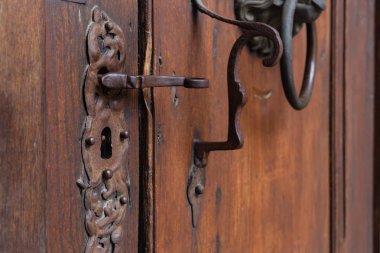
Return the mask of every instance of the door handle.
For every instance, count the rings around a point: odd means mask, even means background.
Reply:
[[[130,182],[128,171],[127,153],[129,148],[130,131],[125,118],[127,107],[126,89],[137,89],[153,87],[182,86],[186,88],[208,88],[208,80],[200,78],[190,78],[174,76],[132,76],[123,73],[126,57],[125,38],[121,28],[96,6],[92,11],[92,20],[88,29],[86,43],[89,64],[85,71],[85,76],[83,88],[83,97],[86,116],[81,144],[82,148],[82,157],[85,173],[76,181],[82,192],[85,212],[85,225],[88,236],[85,252],[91,253],[96,252],[117,252],[123,231],[123,223],[127,209],[130,204]]]
[[[281,74],[283,89],[288,101],[293,108],[297,110],[301,110],[305,108],[310,101],[312,95],[316,66],[317,38],[316,27],[315,22],[322,12],[326,8],[326,4],[325,0],[271,0],[263,1],[241,0],[235,0],[237,19],[246,21],[253,20],[271,25],[280,32],[284,47],[284,51],[281,60]],[[294,82],[292,54],[293,52],[292,43],[292,39],[300,30],[303,24],[306,24],[307,34],[307,50],[306,61],[302,85],[299,95],[297,93]],[[272,46],[264,37],[256,38],[251,40],[251,47],[260,57],[272,51]]]
[[[78,184],[83,191],[86,214],[86,227],[89,237],[87,248],[89,252],[100,244],[109,247],[117,243],[111,238],[119,238],[122,232],[121,225],[129,199],[129,178],[126,172],[125,155],[128,149],[128,142],[129,134],[124,119],[126,99],[123,95],[125,90],[158,87],[181,86],[187,88],[208,88],[208,79],[171,76],[134,76],[123,73],[125,58],[125,39],[120,27],[97,8],[93,8],[92,21],[88,30],[87,43],[89,62],[84,83],[84,102],[87,114],[82,141],[82,155],[87,178],[78,180]],[[191,205],[193,226],[196,226],[201,197],[205,189],[205,179],[204,172],[207,165],[207,159],[210,152],[221,150],[232,150],[241,148],[243,144],[243,138],[240,127],[240,114],[247,98],[246,91],[239,78],[239,66],[238,61],[241,50],[253,38],[261,37],[270,41],[271,52],[264,57],[262,65],[270,67],[277,63],[283,53],[283,46],[282,41],[277,31],[269,25],[263,23],[230,19],[219,15],[207,9],[201,0],[194,0],[195,6],[202,12],[218,20],[237,26],[242,29],[242,34],[234,44],[231,50],[227,68],[228,108],[228,133],[227,140],[218,142],[196,141],[193,147],[193,164],[191,168],[187,191],[188,199]],[[301,98],[294,98],[295,91],[291,74],[284,89],[291,105],[297,109],[302,109],[307,103],[311,93],[310,83],[313,79],[315,68],[315,29],[311,26],[313,33],[308,33],[308,37],[313,43],[309,43],[312,47],[307,53],[311,55],[310,66],[310,74],[306,75],[307,85],[302,89]],[[295,0],[286,0],[288,13],[282,19],[290,19],[296,13]],[[282,58],[281,65],[287,64],[284,73],[288,73],[291,69],[291,45],[289,58]],[[302,100],[300,106],[296,99]],[[110,198],[116,194],[118,199]],[[283,31],[289,32],[289,27]],[[306,94],[306,101],[302,94]],[[112,227],[106,228],[109,223]]]
[[[246,13],[243,8],[250,7],[249,17],[244,20],[236,20],[227,18],[212,11],[205,6],[202,0],[193,0],[195,7],[201,12],[220,21],[240,27],[242,31],[242,35],[237,40],[233,46],[229,58],[227,71],[228,105],[228,132],[227,141],[213,142],[195,141],[193,145],[193,163],[190,170],[187,187],[187,194],[192,212],[192,223],[194,227],[197,225],[202,197],[205,190],[205,171],[208,155],[212,151],[240,149],[243,145],[243,137],[240,127],[240,113],[246,102],[247,96],[245,89],[241,84],[239,76],[238,59],[242,48],[250,41],[256,43],[253,47],[263,59],[263,66],[273,66],[281,56],[281,75],[284,92],[289,103],[295,110],[301,110],[307,106],[311,98],[315,73],[317,39],[315,21],[325,8],[325,0],[269,0],[265,1],[245,0],[237,0],[237,12]],[[307,56],[302,86],[299,97],[294,84],[292,54],[292,38],[300,29],[303,23],[307,23]],[[281,32],[281,39],[275,28]],[[279,22],[275,21],[280,17]],[[274,25],[274,28],[269,25]]]
[[[127,151],[129,134],[123,118],[126,103],[124,94],[124,90],[158,87],[182,86],[186,88],[207,88],[209,84],[208,79],[171,76],[133,76],[122,73],[125,57],[125,39],[121,30],[105,13],[94,7],[93,20],[88,31],[87,40],[88,53],[90,62],[85,79],[84,92],[85,106],[88,114],[82,141],[82,155],[88,178],[85,184],[83,179],[78,180],[78,185],[84,190],[86,214],[86,226],[89,237],[87,247],[90,251],[100,243],[109,245],[113,244],[112,237],[120,237],[121,229],[120,225],[124,216],[126,205],[129,201],[129,183],[126,177],[124,167],[127,163],[123,160]],[[245,31],[236,42],[231,51],[228,64],[228,97],[229,101],[228,126],[228,136],[227,141],[219,142],[197,142],[194,146],[194,176],[189,185],[188,195],[193,211],[193,223],[195,227],[197,217],[197,202],[204,189],[204,176],[202,172],[206,166],[208,154],[212,151],[221,150],[232,150],[241,148],[243,140],[240,128],[240,112],[246,101],[246,92],[239,79],[237,62],[241,50],[250,38],[257,36],[263,36],[269,38],[274,46],[273,53],[263,59],[263,66],[272,66],[277,63],[282,53],[282,44],[278,32],[268,25],[250,22],[231,20],[210,12],[204,6],[203,10],[212,17],[240,27]],[[96,205],[101,200],[112,206],[116,206],[116,209],[109,209]],[[102,186],[108,190],[100,196],[95,194]],[[106,231],[102,228],[109,223],[114,224],[111,228]],[[108,198],[114,194],[121,197],[117,201]],[[104,143],[104,158],[102,151],[99,155],[98,148],[102,149]],[[100,141],[92,135],[101,135]],[[118,133],[117,138],[112,137],[114,132]],[[112,212],[102,216],[102,212]],[[110,219],[109,214],[114,218]],[[114,223],[114,219],[119,221]],[[99,227],[100,222],[103,226]]]
[[[125,74],[115,73],[111,73],[103,76],[100,76],[101,80],[101,84],[105,87],[109,89],[114,89],[118,90],[123,89],[137,89],[159,87],[175,87],[181,86],[186,88],[190,88],[201,89],[209,87],[209,80],[202,78],[191,78],[176,76],[161,76],[147,75],[145,76],[141,75],[137,76],[133,76]]]

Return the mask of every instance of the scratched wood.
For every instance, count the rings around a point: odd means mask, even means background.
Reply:
[[[22,1],[5,0],[0,2],[0,37],[1,41],[0,48],[0,63],[2,67],[0,71],[0,175],[0,195],[1,199],[0,210],[0,252],[44,252],[45,246],[45,206],[46,192],[44,158],[45,145],[44,134],[45,130],[44,121],[44,60],[44,24],[43,20],[44,10],[44,1],[39,0],[33,1],[22,0]]]
[[[281,87],[279,67],[269,69],[262,67],[259,60],[245,51],[241,60],[241,75],[248,92],[248,103],[242,113],[242,127],[245,138],[243,150],[211,153],[206,171],[206,187],[198,227],[194,230],[191,225],[191,214],[186,195],[186,187],[191,161],[191,148],[194,137],[204,140],[225,140],[227,132],[226,66],[229,52],[239,33],[238,29],[195,12],[189,2],[174,1],[169,6],[162,0],[154,0],[154,73],[164,75],[187,75],[210,78],[209,90],[154,89],[155,117],[155,215],[155,252],[316,252],[329,252],[330,244],[330,170],[330,59],[330,4],[317,23],[318,31],[318,60],[314,94],[309,107],[301,112],[296,112],[288,105]],[[305,54],[305,30],[294,41],[294,58],[295,79],[300,85]],[[210,8],[229,17],[234,17],[233,1],[206,1]],[[273,90],[270,99],[259,98],[254,89]]]
[[[85,115],[82,98],[82,83],[84,71],[87,64],[85,39],[87,27],[91,19],[91,10],[96,4],[112,18],[124,31],[126,38],[127,59],[126,66],[126,72],[137,74],[137,1],[131,0],[126,1],[118,0],[111,1],[88,1],[86,5],[63,1],[47,1],[46,8],[46,93],[45,97],[46,111],[46,153],[45,157],[47,173],[46,186],[47,191],[46,202],[46,236],[47,252],[83,252],[87,237],[84,225],[84,205],[76,181],[83,173],[80,142]],[[121,248],[128,252],[137,252],[138,218],[138,130],[137,91],[131,91],[128,96],[130,110],[126,116],[131,138],[128,165],[131,178],[132,192],[131,196],[132,206],[127,212]]]

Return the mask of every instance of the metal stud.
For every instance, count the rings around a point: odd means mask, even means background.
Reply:
[[[113,28],[113,24],[111,22],[107,22],[106,24],[105,22],[105,27],[107,31],[111,31]]]
[[[120,201],[121,205],[124,205],[128,203],[128,198],[126,196],[122,196],[121,198],[120,196]]]
[[[198,184],[195,188],[195,193],[198,195],[200,195],[204,193],[205,188],[202,184]]]
[[[91,146],[95,144],[95,138],[93,137],[89,137],[85,139],[85,143],[87,146]]]
[[[124,131],[120,132],[120,139],[123,140],[130,138],[129,137],[129,132],[127,131]]]
[[[105,169],[102,174],[103,178],[107,180],[111,179],[113,175],[113,171],[109,169]]]

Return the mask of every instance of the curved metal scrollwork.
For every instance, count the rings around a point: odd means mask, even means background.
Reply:
[[[251,22],[253,21],[267,24],[279,31],[280,31],[283,23],[282,16],[284,4],[286,0],[235,0],[235,13],[238,20],[242,21]],[[315,21],[326,7],[325,0],[298,0],[295,9],[293,25],[291,25],[292,29],[292,35],[294,36],[300,32],[304,23],[311,23]],[[258,37],[251,38],[248,42],[249,48],[259,56],[264,57],[272,53],[272,46],[269,40],[264,37],[256,36]]]
[[[122,238],[123,227],[122,226],[126,212],[130,202],[130,185],[127,167],[127,155],[129,140],[128,126],[125,119],[127,107],[127,98],[126,93],[130,89],[139,89],[157,87],[166,87],[181,86],[185,88],[200,89],[209,87],[208,79],[176,76],[136,76],[124,74],[125,54],[125,39],[122,31],[119,26],[110,19],[106,14],[95,7],[92,12],[92,21],[89,27],[87,37],[87,46],[89,61],[84,84],[84,100],[87,113],[82,141],[82,156],[87,177],[78,179],[77,184],[82,190],[85,206],[85,223],[88,236],[85,253],[113,253],[120,252],[120,242]]]
[[[207,165],[207,159],[210,151],[231,150],[240,149],[243,144],[243,136],[240,127],[240,117],[241,111],[246,102],[247,98],[246,91],[239,78],[239,58],[241,51],[250,39],[257,36],[263,36],[272,41],[274,47],[271,55],[267,55],[262,62],[266,66],[272,66],[277,63],[282,53],[282,43],[277,31],[269,26],[261,23],[231,20],[216,14],[205,7],[201,0],[194,1],[200,11],[212,17],[230,24],[237,25],[243,29],[243,33],[234,44],[230,53],[227,69],[228,109],[228,135],[226,141],[216,142],[204,142],[198,141],[194,143],[193,150],[193,164],[190,170],[190,174],[187,191],[188,199],[190,203],[192,211],[192,221],[194,228],[197,224],[201,201],[201,197],[204,191],[205,185],[205,181],[204,172]]]
[[[312,94],[314,77],[315,76],[316,52],[317,39],[315,21],[326,7],[325,0],[235,0],[235,5],[236,15],[239,20],[262,22],[267,24],[281,31],[281,36],[284,46],[284,53],[281,62],[281,75],[285,94],[291,106],[296,110],[300,110],[306,107],[310,100]],[[302,28],[303,24],[306,24],[307,30],[307,58],[304,73],[304,77],[300,93],[298,96],[294,83],[292,57],[292,37],[296,35]],[[264,37],[254,37],[249,40],[248,43],[252,51],[256,52],[258,56],[264,57],[273,52],[273,45],[270,40]]]
[[[270,26],[263,23],[255,22],[245,21],[230,19],[215,13],[207,8],[204,4],[202,0],[193,0],[195,5],[199,11],[207,15],[220,21],[240,27],[243,31],[244,34],[247,30],[251,33],[252,37],[262,37],[266,38],[273,43],[273,50],[263,58],[263,66],[270,67],[276,64],[280,57],[276,57],[282,54],[283,47],[282,42],[279,35],[277,31]]]

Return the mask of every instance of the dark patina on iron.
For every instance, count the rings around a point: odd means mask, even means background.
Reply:
[[[271,40],[273,46],[273,50],[271,54],[266,56],[263,60],[263,65],[269,67],[276,64],[282,54],[282,42],[278,33],[275,29],[265,24],[255,22],[251,22],[228,19],[213,12],[206,7],[201,0],[194,0],[194,3],[198,10],[207,15],[218,20],[240,27],[244,31],[234,44],[231,50],[228,62],[227,71],[228,106],[228,133],[226,141],[215,142],[195,141],[193,147],[193,163],[190,169],[190,175],[188,179],[187,194],[192,212],[192,223],[195,228],[197,226],[201,205],[201,201],[205,188],[205,170],[207,165],[209,153],[213,151],[230,150],[240,149],[243,145],[243,137],[240,126],[240,117],[242,109],[246,102],[247,98],[247,93],[239,78],[239,58],[241,51],[250,39],[257,36],[262,36]]]
[[[201,78],[191,78],[176,76],[135,76],[124,74],[125,52],[125,41],[123,33],[119,26],[112,21],[106,14],[95,7],[92,12],[92,22],[89,28],[87,38],[87,45],[89,60],[89,65],[87,69],[84,88],[84,97],[87,114],[82,142],[82,154],[87,177],[86,180],[82,178],[77,181],[78,185],[82,188],[85,204],[86,215],[85,219],[86,229],[89,237],[86,247],[86,253],[102,252],[106,253],[113,252],[119,252],[120,248],[119,243],[122,238],[122,224],[130,198],[129,190],[130,184],[126,166],[128,165],[126,153],[128,149],[129,134],[125,118],[127,106],[125,93],[129,89],[141,89],[145,88],[182,86],[186,88],[208,88],[208,80]]]
[[[316,60],[317,35],[315,22],[321,14],[326,9],[326,4],[325,0],[235,0],[235,9],[236,15],[239,20],[261,22],[270,25],[279,31],[284,45],[284,53],[281,60],[281,75],[284,91],[288,101],[293,108],[297,110],[301,110],[305,108],[310,101],[313,89]],[[307,32],[307,55],[302,86],[298,95],[294,82],[292,54],[293,52],[292,43],[292,39],[301,29],[304,24],[306,24]],[[274,44],[262,35],[258,37],[252,37],[248,42],[249,48],[259,56],[262,57],[272,54]]]
[[[86,75],[83,88],[84,102],[87,114],[82,140],[82,155],[86,177],[78,179],[77,184],[81,188],[85,209],[85,224],[88,237],[85,249],[86,253],[104,252],[102,253],[120,252],[120,244],[123,232],[123,226],[130,196],[130,184],[127,166],[128,141],[121,141],[117,134],[129,128],[125,120],[126,98],[119,92],[110,92],[103,88],[98,78],[99,73],[110,72],[123,72],[125,62],[125,40],[122,30],[106,14],[95,7],[92,12],[92,21],[89,27],[87,37],[87,47],[89,64],[86,70]]]

